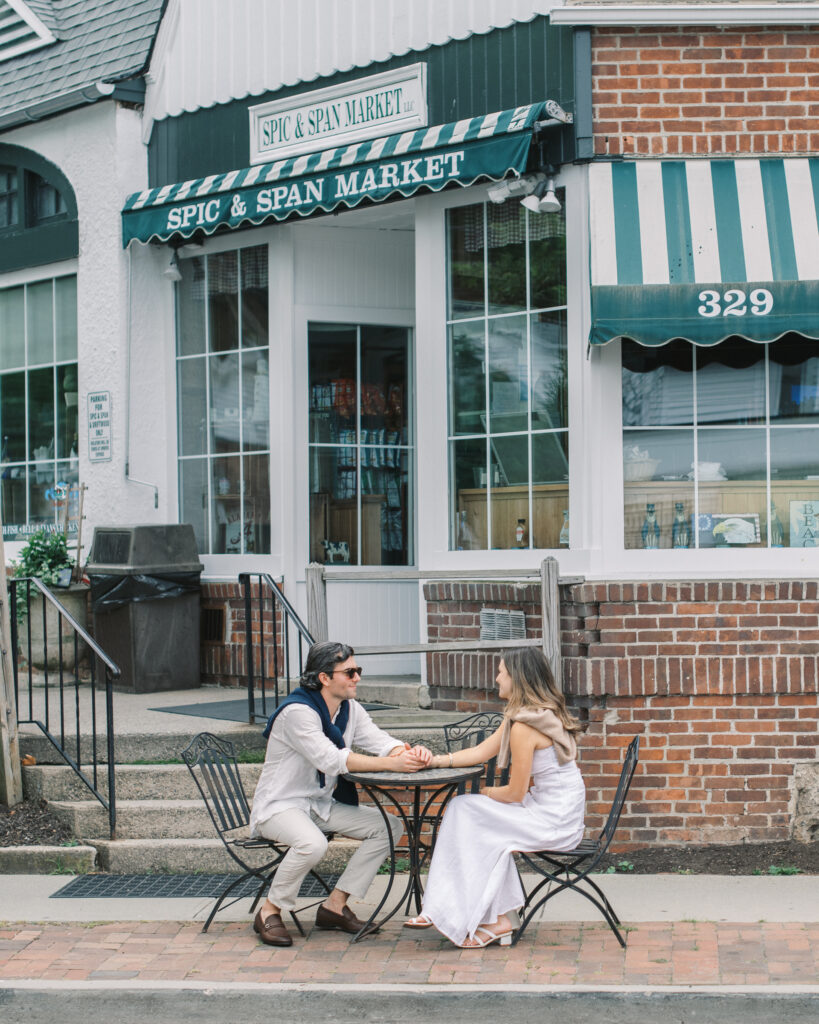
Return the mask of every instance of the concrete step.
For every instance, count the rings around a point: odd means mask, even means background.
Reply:
[[[366,678],[359,682],[357,689],[357,700],[364,702],[371,702],[397,706],[402,708],[427,709],[431,708],[431,699],[428,687],[422,684],[419,676],[394,676],[392,677]]]
[[[152,838],[106,840],[97,838],[90,845],[96,848],[99,868],[115,874],[174,873],[237,873],[240,869],[226,851],[221,841],[215,838],[164,839]],[[353,840],[335,839],[330,842],[327,852],[318,869],[323,874],[340,873],[358,844]]]
[[[214,831],[212,823],[201,798],[194,800],[117,800],[116,828],[117,836],[122,839],[158,839],[163,838],[186,839],[212,836]],[[49,805],[57,817],[70,828],[72,835],[83,840],[101,838],[108,835],[108,813],[97,800],[53,801]]]
[[[115,772],[117,801],[176,800],[202,800],[186,765],[118,765]],[[23,768],[24,792],[29,799],[44,799],[48,801],[67,801],[72,802],[93,799],[88,789],[68,766],[35,765]],[[244,790],[251,799],[262,768],[262,764],[241,764],[239,768]]]

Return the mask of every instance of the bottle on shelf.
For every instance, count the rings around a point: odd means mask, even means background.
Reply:
[[[559,537],[559,546],[569,547],[569,510],[563,510],[563,522],[561,526]]]
[[[525,518],[518,518],[515,533],[515,543],[518,548],[524,548],[528,547],[528,532]]]
[[[770,542],[771,547],[784,547],[784,530],[781,522],[778,516],[775,504],[772,500],[770,506],[769,528]]]
[[[660,530],[656,519],[655,506],[653,503],[647,503],[646,508],[646,516],[642,527],[641,534],[643,547],[647,549],[655,549],[659,547]]]
[[[690,530],[687,517],[684,510],[684,506],[683,502],[675,502],[675,513],[672,528],[672,548],[688,548],[690,545]]]

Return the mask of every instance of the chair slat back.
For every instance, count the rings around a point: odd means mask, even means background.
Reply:
[[[599,855],[602,855],[610,844],[615,833],[639,758],[639,736],[635,736],[628,747],[610,812],[599,839],[600,845]]]
[[[503,719],[503,712],[480,712],[463,719],[443,726],[445,743],[448,753],[477,745],[493,734],[497,730]],[[478,793],[482,785],[492,786],[496,784],[505,785],[508,780],[508,767],[498,773],[495,758],[486,763],[484,775],[460,784],[458,788],[459,795],[465,792]]]
[[[249,825],[249,806],[244,792],[232,743],[209,733],[199,733],[181,755],[189,769],[204,801],[214,825],[219,835]]]

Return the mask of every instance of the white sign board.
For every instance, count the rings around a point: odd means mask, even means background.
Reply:
[[[309,153],[424,127],[428,124],[426,93],[426,64],[418,63],[413,65],[319,90],[249,108],[250,124],[250,164],[271,162],[280,158]]]
[[[87,394],[88,412],[88,453],[89,461],[93,463],[106,461],[110,461],[112,457],[111,446],[111,414],[110,391],[98,391]]]

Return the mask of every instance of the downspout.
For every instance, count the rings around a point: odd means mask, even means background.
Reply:
[[[126,335],[126,398],[125,421],[125,477],[128,482],[152,488],[154,492],[154,508],[158,510],[158,486],[154,484],[136,478],[130,475],[130,420],[131,398],[131,333],[132,311],[132,282],[133,270],[132,251],[130,245],[127,250],[128,257]]]

